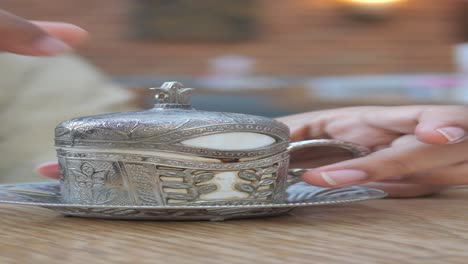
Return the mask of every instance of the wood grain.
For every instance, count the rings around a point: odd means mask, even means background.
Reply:
[[[251,263],[468,263],[468,189],[449,190],[437,196],[418,199],[394,200],[388,199],[344,205],[297,209],[288,215],[278,217],[220,222],[162,222],[101,220],[64,217],[46,209],[5,205],[0,206],[0,263]]]

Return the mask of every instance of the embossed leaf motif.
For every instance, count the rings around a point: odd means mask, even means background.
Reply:
[[[108,175],[109,171],[105,170],[100,171],[96,171],[91,164],[87,162],[83,162],[79,169],[70,169],[71,173],[75,176],[75,181],[79,187],[86,188],[103,188],[108,180]]]
[[[258,185],[261,186],[267,186],[275,183],[276,181],[276,179],[274,178],[265,178],[261,180]]]
[[[141,192],[137,192],[139,193],[139,198],[143,203],[143,205],[146,204],[150,205],[159,204],[159,203],[156,198],[149,196],[148,196]]]
[[[89,176],[83,173],[78,170],[73,169],[71,170],[70,170],[75,177],[75,180],[79,187],[90,187],[92,186],[92,182]]]
[[[276,167],[271,167],[263,169],[262,173],[265,174],[272,174],[277,172],[278,170],[278,168]]]
[[[269,196],[272,195],[272,191],[270,190],[265,190],[267,191],[262,191],[256,192],[254,196],[258,198],[264,198]]]
[[[86,175],[89,176],[93,175],[95,171],[95,170],[91,164],[87,162],[83,162],[83,164],[81,166],[81,172]]]
[[[198,192],[201,194],[205,194],[210,193],[216,191],[217,187],[216,185],[212,184],[206,184],[204,185],[200,185],[198,188]]]
[[[103,204],[108,202],[114,199],[118,196],[118,190],[115,188],[111,188],[113,189],[106,189],[94,190],[93,193],[94,203],[99,204]]]
[[[243,183],[239,183],[235,185],[235,188],[240,191],[244,192],[251,193],[255,191],[255,187],[249,184]]]
[[[194,182],[197,183],[203,182],[211,180],[214,176],[214,173],[210,172],[206,172],[194,176]]]
[[[258,175],[254,173],[254,172],[246,170],[242,170],[244,171],[240,171],[238,175],[241,179],[249,181],[253,181],[257,180]]]
[[[80,190],[80,197],[83,202],[89,204],[93,204],[94,202],[93,196],[91,190],[89,189],[84,189]]]
[[[95,187],[100,187],[104,186],[107,177],[108,171],[98,171],[100,172],[95,172],[91,177],[95,185]]]

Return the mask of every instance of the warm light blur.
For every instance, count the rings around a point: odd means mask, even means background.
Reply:
[[[346,2],[360,4],[385,4],[390,3],[403,1],[401,0],[343,0]]]

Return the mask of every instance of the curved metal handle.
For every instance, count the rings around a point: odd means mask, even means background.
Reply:
[[[338,140],[328,139],[315,139],[309,140],[295,142],[291,142],[287,150],[290,153],[300,149],[308,148],[313,147],[334,147],[346,150],[350,152],[355,158],[362,157],[367,155],[371,152],[367,147],[355,144],[350,142]],[[295,169],[289,169],[288,172],[289,177],[287,183],[289,185],[299,182],[302,175],[307,169],[301,168]]]

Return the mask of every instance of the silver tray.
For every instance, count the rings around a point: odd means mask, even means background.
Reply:
[[[0,185],[0,204],[11,204],[31,206],[37,206],[53,210],[67,216],[72,216],[111,219],[144,220],[201,220],[222,221],[228,219],[259,217],[280,215],[288,212],[295,208],[346,203],[382,198],[387,195],[384,191],[356,186],[334,189],[319,188],[301,182],[291,186],[287,189],[288,197],[286,203],[255,204],[208,206],[126,206],[91,205],[66,204],[62,202],[59,182],[47,182],[20,184]]]

